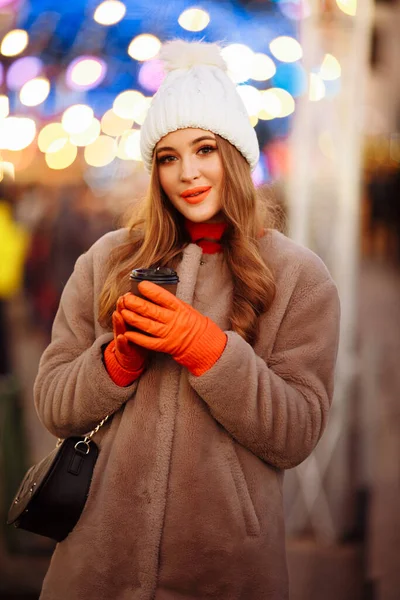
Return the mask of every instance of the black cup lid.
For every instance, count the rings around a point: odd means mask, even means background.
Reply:
[[[145,268],[133,269],[130,274],[130,278],[137,281],[141,281],[145,280],[152,281],[155,283],[169,283],[173,284],[179,282],[179,278],[175,270],[171,268],[165,267],[160,267],[158,268]]]

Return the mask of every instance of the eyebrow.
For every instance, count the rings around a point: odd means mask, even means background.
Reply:
[[[205,140],[209,140],[216,141],[216,139],[217,138],[206,135],[207,136],[202,136],[198,138],[197,138],[190,143],[190,146],[193,146],[198,143]],[[162,151],[176,151],[176,149],[172,147],[166,146],[164,146],[157,149],[156,150],[156,154],[157,154]]]

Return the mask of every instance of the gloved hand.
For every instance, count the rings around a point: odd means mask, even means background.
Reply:
[[[121,314],[126,323],[144,331],[151,336],[134,331],[127,331],[124,335],[128,340],[150,350],[154,350],[168,353],[180,364],[188,368],[191,373],[198,376],[210,369],[220,357],[226,345],[227,336],[213,321],[156,284],[146,281],[139,283],[139,291],[152,302],[149,302],[132,294],[127,294],[122,297],[124,309],[121,301]]]
[[[148,354],[148,350],[131,342],[125,338],[125,334],[127,326],[119,310],[113,312],[112,318],[114,338],[105,349],[104,354],[104,361],[107,371],[114,383],[122,387],[130,385],[143,373],[147,359]],[[121,306],[120,298],[116,306]]]
[[[112,318],[114,337],[115,357],[122,368],[129,371],[138,371],[143,367],[148,355],[148,350],[129,341],[124,334],[126,333],[127,329],[126,324],[121,313],[118,310],[113,313]]]

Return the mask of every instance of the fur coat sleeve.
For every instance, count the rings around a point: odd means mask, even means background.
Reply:
[[[34,400],[39,417],[47,429],[56,436],[63,438],[73,434],[81,434],[89,432],[107,415],[116,412],[135,392],[137,385],[136,381],[129,387],[120,387],[113,383],[106,370],[102,358],[102,347],[110,342],[113,337],[112,332],[102,330],[97,321],[97,303],[103,279],[96,274],[106,262],[109,245],[103,239],[101,252],[97,251],[99,244],[95,244],[89,251],[77,260],[74,271],[64,289],[57,314],[53,326],[51,343],[43,353],[34,387]],[[113,239],[116,234],[111,234],[105,238]]]
[[[211,369],[200,377],[189,375],[191,385],[207,404],[214,418],[241,444],[263,460],[280,469],[295,467],[311,453],[320,438],[325,427],[333,392],[333,378],[338,345],[339,323],[339,302],[336,288],[326,269],[320,270],[317,277],[308,278],[306,270],[298,277],[279,324],[266,321],[260,323],[260,341],[265,336],[273,336],[272,350],[265,356],[260,350],[262,343],[253,348],[235,332],[229,331],[227,345],[221,357]]]

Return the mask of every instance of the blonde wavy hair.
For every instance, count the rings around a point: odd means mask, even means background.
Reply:
[[[263,228],[274,226],[273,219],[274,210],[264,206],[263,212],[252,179],[248,163],[236,148],[220,136],[215,136],[224,171],[221,193],[221,210],[228,225],[221,241],[226,262],[232,275],[233,293],[229,327],[253,346],[258,332],[258,317],[269,309],[275,294],[274,275],[260,255],[258,239]],[[154,157],[147,197],[125,223],[129,233],[129,241],[115,248],[110,255],[107,277],[99,301],[99,323],[104,327],[112,328],[111,317],[118,298],[129,290],[129,274],[132,269],[165,266],[175,268],[181,260],[183,249],[191,242],[184,227],[184,218],[171,203],[161,188],[156,161]]]

